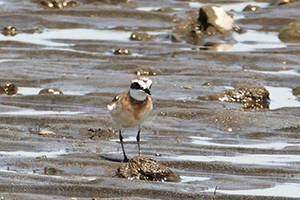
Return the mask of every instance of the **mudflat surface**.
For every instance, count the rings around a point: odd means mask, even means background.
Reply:
[[[278,33],[289,23],[300,19],[300,2],[279,6],[269,6],[268,2],[217,1],[235,17],[235,23],[245,30],[244,34],[233,33],[229,36],[199,39],[187,37],[189,23],[197,16],[198,9],[203,5],[216,3],[212,1],[201,2],[168,0],[158,1],[103,1],[81,0],[78,6],[59,9],[44,8],[38,1],[0,0],[0,27],[16,26],[19,33],[11,38],[0,34],[0,83],[11,82],[19,87],[19,94],[11,96],[1,94],[0,99],[0,196],[6,199],[90,199],[94,198],[163,199],[185,199],[189,198],[206,199],[279,199],[300,198],[300,101],[291,92],[300,82],[300,45],[296,43],[283,43],[278,38]],[[152,89],[155,110],[143,126],[141,134],[141,148],[144,156],[150,157],[169,167],[181,176],[182,181],[178,183],[129,180],[116,177],[116,171],[122,158],[122,152],[117,136],[117,131],[105,107],[116,94],[127,90],[136,72],[141,70],[156,71],[158,75],[149,77],[154,81]],[[270,109],[244,110],[242,104],[200,100],[197,96],[204,96],[239,87],[265,87],[270,93]],[[136,129],[129,129],[124,131],[126,152],[130,158],[136,156],[138,151],[135,141]],[[129,37],[133,31],[147,32],[152,38],[146,41],[130,41]],[[64,95],[38,95],[40,90],[48,87],[61,89]],[[241,12],[247,4],[259,5],[261,9],[256,12]],[[113,49],[123,48],[130,49],[131,55],[113,55]],[[40,135],[38,130],[47,130],[55,133]],[[209,41],[213,39],[214,45],[206,45]],[[172,36],[179,39],[172,43]]]

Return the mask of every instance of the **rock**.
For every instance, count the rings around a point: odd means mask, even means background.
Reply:
[[[243,10],[243,12],[254,12],[259,10],[261,8],[259,6],[251,5],[247,5]]]
[[[232,30],[234,22],[233,18],[229,15],[226,12],[223,7],[219,6],[214,6],[210,5],[208,6],[204,6],[200,8],[198,20],[203,30],[205,31],[209,30],[211,32],[213,31],[209,29],[209,27],[213,27],[217,31],[222,34],[226,34]]]
[[[149,33],[143,32],[133,32],[130,37],[130,40],[141,41],[150,41],[152,39],[151,35],[147,34]]]
[[[57,88],[44,88],[46,89],[42,89],[39,93],[40,94],[49,94],[58,95],[63,94],[63,92]]]
[[[132,53],[127,49],[123,48],[119,48],[119,49],[114,50],[114,54],[117,55],[129,55]]]
[[[2,34],[6,36],[14,36],[18,34],[18,31],[16,27],[10,26],[6,26],[8,27],[4,27],[2,31]]]
[[[39,135],[55,135],[55,133],[51,131],[45,130],[40,129],[39,131]]]
[[[270,0],[270,5],[276,6],[280,5],[284,5],[289,3],[293,3],[295,1],[293,0]]]
[[[136,71],[135,72],[136,75],[141,76],[145,75],[148,76],[152,76],[161,75],[162,73],[162,71],[158,69],[147,68],[145,69],[140,69]]]
[[[178,43],[182,42],[181,39],[174,35],[171,35],[170,37],[172,42],[174,43]]]
[[[293,89],[293,95],[296,96],[300,96],[300,85],[296,87]]]
[[[65,7],[74,7],[79,5],[79,2],[75,0],[43,0],[39,2],[43,7],[47,8],[51,8],[62,9]]]
[[[118,168],[118,172],[117,173],[119,177],[130,179],[146,180],[155,181],[163,181],[178,182],[181,180],[179,175],[168,168],[162,165],[161,165],[154,160],[153,159],[142,156],[137,156],[133,158],[131,158],[128,162],[128,163],[123,164]]]
[[[83,0],[84,3],[98,3],[96,4],[100,3],[104,4],[115,5],[123,3],[128,3],[132,1],[130,0]]]
[[[215,100],[229,102],[235,102],[243,104],[244,109],[262,109],[269,108],[269,101],[270,99],[268,90],[263,87],[244,87],[242,88],[236,89],[226,90],[220,93],[212,94],[214,95],[202,96],[198,97],[198,99],[205,100]]]
[[[11,83],[5,83],[1,85],[0,88],[0,94],[4,94],[11,95],[17,94],[18,90],[17,86],[15,84]]]
[[[279,37],[281,41],[286,42],[295,42],[300,43],[300,22],[291,22],[279,33]]]

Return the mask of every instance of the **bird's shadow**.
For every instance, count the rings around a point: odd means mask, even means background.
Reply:
[[[115,162],[124,163],[123,159],[108,157],[110,156],[100,155],[98,156],[103,159],[108,161]]]

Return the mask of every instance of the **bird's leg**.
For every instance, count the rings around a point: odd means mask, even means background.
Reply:
[[[141,129],[139,125],[138,127],[138,132],[136,138],[138,147],[139,155],[141,155],[140,142],[140,129]]]
[[[124,157],[123,163],[124,162],[128,162],[128,159],[125,153],[124,145],[123,142],[123,138],[121,128],[119,131],[119,137],[122,149]]]

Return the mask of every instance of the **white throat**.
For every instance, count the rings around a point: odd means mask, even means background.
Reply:
[[[134,99],[138,101],[142,101],[146,100],[147,96],[147,94],[143,91],[134,89],[130,89],[129,94],[130,92],[130,96]]]

